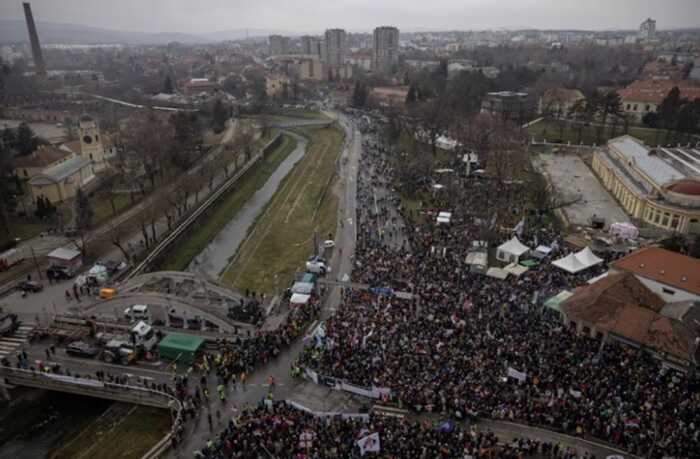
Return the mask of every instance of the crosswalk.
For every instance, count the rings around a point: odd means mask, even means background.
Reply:
[[[0,359],[5,358],[11,361],[16,357],[18,351],[19,351],[28,344],[28,339],[32,330],[37,326],[34,324],[28,324],[22,323],[18,329],[14,333],[0,337]]]

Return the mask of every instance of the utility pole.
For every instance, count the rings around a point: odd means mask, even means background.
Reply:
[[[40,280],[44,280],[43,279],[39,265],[34,251],[33,246],[30,246],[30,249],[35,266]]]

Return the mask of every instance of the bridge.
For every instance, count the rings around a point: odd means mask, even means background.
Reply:
[[[284,129],[306,127],[328,127],[334,124],[335,122],[334,120],[312,119],[307,120],[291,121],[285,121],[273,122],[269,125],[274,128]]]
[[[158,408],[171,410],[171,430],[155,445],[141,459],[148,459],[160,457],[170,446],[171,438],[183,422],[182,417],[182,405],[178,399],[167,393],[139,386],[115,384],[92,379],[6,367],[0,367],[0,394],[9,397],[7,389],[16,386],[20,386],[68,393]]]

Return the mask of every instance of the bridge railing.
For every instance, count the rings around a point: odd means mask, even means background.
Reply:
[[[165,392],[138,386],[117,384],[98,380],[93,378],[78,377],[52,373],[47,373],[36,370],[30,370],[7,367],[0,367],[0,376],[8,383],[14,385],[21,385],[75,393],[82,392],[86,395],[110,399],[120,399],[119,395],[128,393],[132,403],[141,404],[151,406],[157,406],[171,410],[172,418],[171,430],[142,457],[145,459],[150,459],[159,457],[170,447],[172,438],[176,433],[182,423],[182,404],[177,398]]]

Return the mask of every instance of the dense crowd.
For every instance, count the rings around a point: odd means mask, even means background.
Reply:
[[[517,459],[528,457],[575,458],[575,451],[553,444],[524,439],[518,439],[505,443],[499,442],[494,433],[462,429],[450,423],[434,424],[427,422],[412,422],[399,418],[370,416],[368,420],[343,418],[339,416],[331,418],[322,418],[296,409],[283,402],[268,405],[262,403],[256,407],[243,410],[242,414],[228,421],[228,425],[215,440],[211,440],[195,457],[206,458],[242,458],[249,459],[273,457],[298,459],[305,458],[330,459],[363,457],[361,443],[365,449],[364,456],[379,458],[455,458],[459,457]],[[369,447],[361,440],[375,434],[378,441],[375,447]]]
[[[372,189],[391,176],[391,169],[377,149],[369,148],[361,161],[359,225],[353,280],[413,293],[413,301],[358,292],[346,292],[344,305],[325,325],[325,339],[305,349],[300,362],[323,375],[339,378],[358,385],[391,388],[396,402],[411,410],[449,413],[461,417],[473,413],[491,418],[523,421],[583,436],[591,436],[619,446],[635,454],[653,456],[700,457],[700,394],[683,373],[666,369],[645,353],[614,342],[605,343],[573,332],[541,310],[541,300],[561,290],[575,288],[605,270],[603,266],[572,276],[545,261],[521,276],[500,280],[471,272],[464,258],[479,233],[473,222],[485,215],[455,214],[451,225],[436,225],[433,218],[411,221],[396,204],[397,198],[390,193],[378,202]],[[520,236],[531,247],[545,243],[554,248],[551,258],[567,255],[562,239],[552,228],[525,229]],[[462,208],[478,208],[479,193],[473,193]],[[523,382],[506,376],[509,368],[527,375]],[[504,233],[502,241],[513,236]]]

